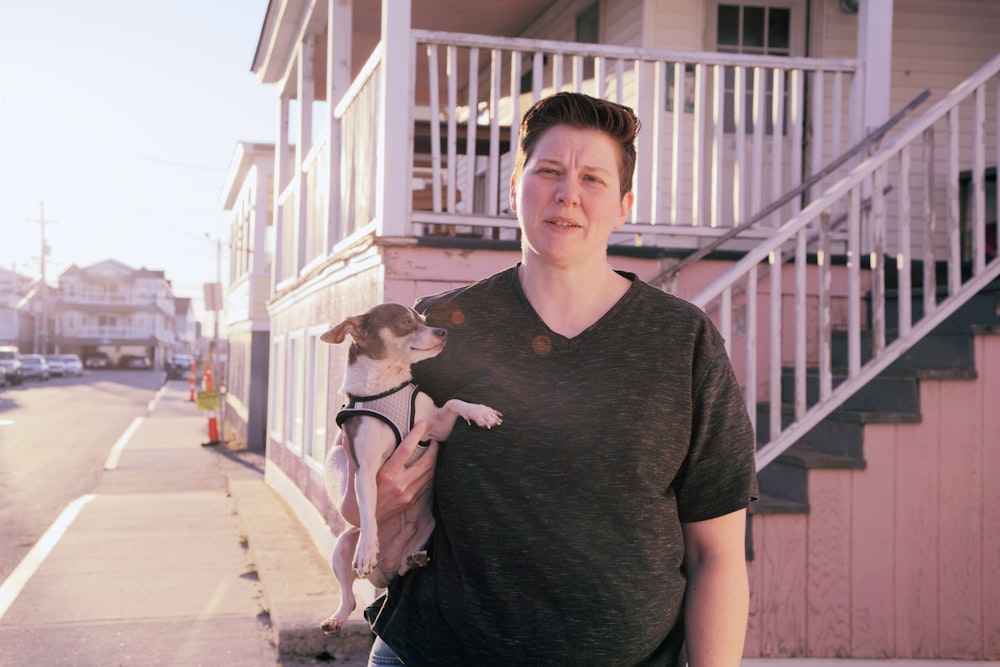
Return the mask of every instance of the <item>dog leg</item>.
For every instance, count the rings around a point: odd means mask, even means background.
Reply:
[[[360,518],[360,532],[357,548],[354,556],[353,567],[358,576],[363,578],[370,574],[376,565],[379,548],[378,537],[378,527],[376,517],[377,483],[376,484],[377,465],[371,465],[367,462],[359,461],[355,482]]]
[[[502,414],[498,411],[485,405],[468,403],[459,399],[450,399],[437,412],[429,430],[429,438],[439,440],[446,440],[453,428],[456,420],[460,415],[467,423],[474,423],[482,428],[490,429],[502,423]]]
[[[338,537],[331,559],[332,568],[335,574],[341,589],[341,601],[336,613],[321,623],[321,630],[328,635],[334,635],[340,632],[346,625],[349,616],[356,607],[356,601],[353,589],[353,584],[356,578],[352,565],[352,559],[357,546],[359,532],[359,528],[349,528]]]

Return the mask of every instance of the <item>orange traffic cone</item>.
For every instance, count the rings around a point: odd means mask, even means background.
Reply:
[[[203,446],[215,446],[220,444],[219,431],[216,416],[209,416],[208,427],[209,442],[203,444]],[[204,374],[204,383],[206,391],[213,391],[213,376],[211,367],[206,367]]]
[[[208,432],[209,442],[203,443],[203,446],[216,446],[220,444],[219,434],[216,416],[210,416],[208,420]]]

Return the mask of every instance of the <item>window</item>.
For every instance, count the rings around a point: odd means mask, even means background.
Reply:
[[[307,439],[305,445],[306,456],[318,462],[325,461],[327,440],[329,362],[329,345],[321,341],[319,337],[326,328],[312,332],[308,339],[310,357],[307,365],[308,383],[311,399],[306,406],[307,411],[306,427]]]
[[[304,407],[305,377],[304,341],[301,336],[295,336],[289,341],[288,360],[289,373],[285,380],[288,386],[287,397],[288,432],[286,435],[288,446],[295,451],[301,452],[303,443],[305,411]]]
[[[719,4],[718,9],[717,32],[717,49],[722,52],[790,56],[791,37],[790,33],[791,25],[790,17],[791,9],[787,7],[754,6],[742,4]]]
[[[289,380],[285,376],[285,338],[274,339],[272,346],[270,378],[270,403],[268,411],[271,435],[275,440],[284,441],[285,389]]]
[[[716,48],[719,52],[779,56],[792,56],[794,51],[793,18],[794,4],[771,5],[759,2],[754,4],[744,3],[719,3],[716,7],[715,32]],[[725,131],[729,133],[735,132],[735,112],[734,108],[735,70],[726,67],[724,87]],[[761,82],[765,97],[764,117],[766,121],[766,134],[772,134],[774,130],[772,113],[774,83],[773,72],[765,70],[765,80]],[[743,109],[747,110],[746,126],[748,134],[753,131],[753,117],[751,112],[753,99],[754,71],[748,68],[745,72],[745,97]],[[788,102],[788,74],[783,74],[786,78],[782,103],[784,107],[782,133],[787,132]]]

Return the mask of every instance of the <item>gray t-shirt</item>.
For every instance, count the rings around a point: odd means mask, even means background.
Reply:
[[[548,329],[524,296],[513,268],[475,284],[417,302],[431,324],[450,329],[444,353],[415,367],[416,382],[440,404],[453,397],[489,405],[503,413],[503,425],[490,431],[459,422],[439,453],[435,478],[436,529],[430,544],[430,565],[397,579],[367,613],[376,631],[408,665],[672,665],[683,640],[681,612],[685,588],[681,523],[707,520],[744,508],[756,497],[753,432],[721,336],[699,308],[626,275],[633,283],[621,300],[593,326],[570,340]]]

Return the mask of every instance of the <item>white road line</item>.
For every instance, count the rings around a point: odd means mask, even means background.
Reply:
[[[122,452],[131,437],[144,420],[144,417],[136,417],[114,445],[111,450],[104,466],[104,470],[112,470],[117,468]]]
[[[159,400],[165,393],[167,388],[166,386],[162,386],[152,400],[147,403],[147,412],[153,412],[157,406]]]
[[[87,494],[70,503],[29,552],[25,556],[0,588],[0,620],[5,615],[30,579],[43,563],[66,531],[76,518],[84,506],[95,498],[96,494]]]

